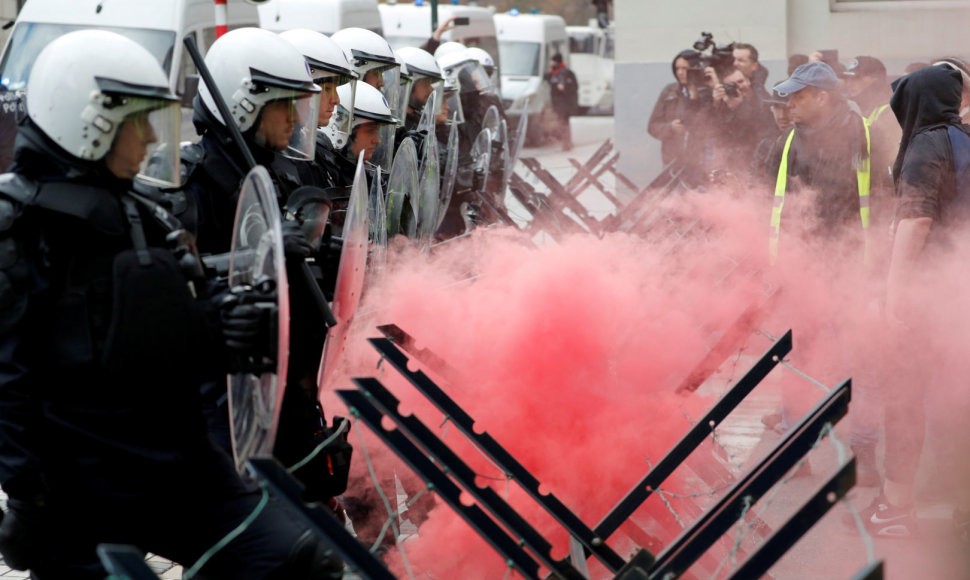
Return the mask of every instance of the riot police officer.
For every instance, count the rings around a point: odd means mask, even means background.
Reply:
[[[218,312],[204,293],[190,238],[170,229],[176,221],[132,190],[133,179],[152,161],[154,181],[167,186],[178,185],[178,98],[167,89],[167,78],[150,52],[125,37],[106,31],[78,31],[54,40],[38,55],[27,89],[28,116],[20,126],[13,172],[0,177],[0,244],[4,249],[0,273],[0,449],[0,482],[10,499],[0,529],[0,553],[13,569],[31,569],[35,578],[101,579],[107,576],[95,553],[98,543],[126,543],[190,566],[240,525],[243,531],[219,550],[200,570],[207,576],[223,578],[339,578],[342,565],[272,503],[262,509],[259,494],[244,486],[227,456],[212,445],[206,432],[199,399],[199,382],[226,373],[227,347],[251,349],[254,335],[233,309],[222,312],[229,324],[220,329]],[[169,240],[181,240],[176,254]]]

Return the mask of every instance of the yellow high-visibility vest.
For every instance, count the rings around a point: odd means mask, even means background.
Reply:
[[[788,135],[782,154],[781,161],[777,175],[774,200],[771,216],[769,242],[769,250],[770,264],[774,265],[777,259],[780,233],[780,222],[787,186],[789,150],[795,134],[794,127]],[[864,236],[864,263],[868,263],[869,255],[869,234],[870,212],[869,198],[870,190],[870,163],[871,145],[869,127],[869,122],[864,120],[864,124],[867,146],[867,156],[862,162],[857,170],[857,175],[860,209],[860,214]]]
[[[871,112],[869,116],[865,118],[868,126],[872,126],[876,122],[879,117],[890,105],[889,104],[885,104],[879,107],[878,107]]]

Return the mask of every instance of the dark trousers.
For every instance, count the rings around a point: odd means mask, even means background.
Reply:
[[[552,130],[553,137],[562,145],[564,150],[568,150],[572,148],[571,130],[569,121],[570,115],[569,111],[554,110],[554,122]]]
[[[69,489],[52,495],[50,507],[52,519],[41,562],[31,570],[33,579],[102,580],[108,575],[95,554],[99,543],[128,544],[190,567],[215,544],[242,523],[260,503],[263,494],[246,486],[235,472],[228,457],[213,450],[206,463],[183,470],[172,469],[158,474],[157,481],[148,483],[144,489],[111,489],[99,494],[87,487],[82,496]],[[255,579],[274,578],[306,531],[283,506],[271,499],[259,515],[242,533],[214,555],[202,569],[200,577],[227,579]],[[88,474],[81,472],[76,477],[85,478]]]

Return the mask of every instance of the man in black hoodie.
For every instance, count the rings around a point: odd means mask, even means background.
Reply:
[[[922,386],[927,368],[937,368],[941,363],[939,329],[928,306],[960,293],[963,289],[940,289],[939,283],[925,284],[929,266],[947,258],[948,236],[967,223],[966,183],[957,174],[957,151],[970,152],[970,126],[963,125],[959,114],[963,80],[960,72],[947,65],[936,65],[919,70],[896,81],[890,105],[902,129],[902,141],[893,167],[897,198],[894,220],[894,232],[885,306],[890,344],[898,353],[899,366],[887,372],[900,385],[885,402],[886,447],[885,452],[885,478],[880,494],[862,514],[868,527],[878,535],[911,535],[916,531],[913,507],[913,486],[923,445],[925,422]],[[933,360],[921,359],[920,352],[934,352]],[[954,516],[965,521],[969,518],[963,511]]]

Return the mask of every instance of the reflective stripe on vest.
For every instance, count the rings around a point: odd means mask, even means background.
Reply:
[[[775,194],[771,217],[769,237],[769,250],[770,264],[774,265],[777,259],[780,233],[780,224],[787,186],[789,152],[795,133],[794,127],[786,139],[776,180]],[[868,263],[869,255],[869,240],[870,206],[869,202],[870,186],[870,160],[868,156],[871,152],[871,144],[868,120],[863,122],[867,145],[867,157],[861,162],[857,172],[857,178],[860,208],[860,215],[864,236],[864,252],[863,257],[864,263]]]
[[[871,112],[869,116],[865,119],[868,125],[871,126],[875,123],[881,114],[888,108],[889,108],[889,104],[885,104],[879,107],[878,107]]]

